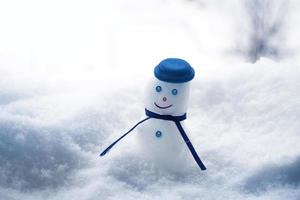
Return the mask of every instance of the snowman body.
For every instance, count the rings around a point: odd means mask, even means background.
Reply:
[[[183,140],[174,122],[170,121],[165,121],[157,119],[150,119],[137,129],[136,136],[137,151],[144,161],[154,167],[163,171],[177,172],[183,169],[187,166],[187,159],[189,156],[187,149]]]
[[[138,151],[143,159],[155,167],[160,169],[174,172],[182,170],[187,166],[187,161],[191,158],[185,143],[175,123],[176,122],[166,120],[151,118],[137,128],[136,136]],[[190,86],[190,82],[182,83],[170,83],[154,78],[149,83],[146,89],[145,101],[145,108],[150,111],[158,114],[165,115],[180,116],[186,113],[188,101]],[[184,126],[184,122],[180,121],[181,125]],[[147,118],[145,114],[142,118]]]

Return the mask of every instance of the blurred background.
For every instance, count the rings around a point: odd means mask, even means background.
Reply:
[[[283,199],[300,200],[300,71],[299,67],[300,55],[300,3],[295,0],[152,0],[70,1],[66,0],[40,1],[0,0],[0,199],[6,200],[23,199],[27,200],[46,199],[152,199],[252,199]],[[190,137],[209,170],[201,173],[196,167],[183,177],[169,175],[161,176],[146,167],[139,161],[121,156],[117,159],[112,157],[98,158],[99,151],[136,122],[143,113],[144,86],[153,75],[153,69],[163,58],[178,57],[187,60],[195,69],[196,75],[193,81],[187,124],[190,130]]]

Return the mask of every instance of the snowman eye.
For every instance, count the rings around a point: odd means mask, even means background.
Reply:
[[[173,89],[172,92],[173,95],[177,95],[178,91],[177,89]]]
[[[161,86],[156,86],[156,90],[157,92],[161,92],[162,89]]]

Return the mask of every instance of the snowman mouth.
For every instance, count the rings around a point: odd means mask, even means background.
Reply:
[[[154,101],[154,105],[159,108],[162,109],[166,109],[172,107],[170,106],[174,106],[172,104],[164,107],[162,106],[160,106],[155,102]]]

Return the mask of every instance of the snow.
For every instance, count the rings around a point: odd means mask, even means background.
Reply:
[[[252,33],[246,23],[241,25],[241,18],[246,20],[243,0],[226,2],[198,0],[193,1],[169,0],[56,1],[44,2],[31,0],[26,2],[14,0],[0,3],[0,199],[50,200],[61,199],[78,199],[82,200],[99,199],[179,199],[255,199],[287,199],[296,200],[300,198],[300,151],[299,124],[300,110],[300,96],[299,39],[299,3],[292,0],[287,5],[283,29],[272,40],[273,47],[283,52],[277,57],[265,55],[253,63],[249,63],[248,50],[241,38],[249,38]],[[128,137],[103,158],[98,156],[100,151],[139,120],[143,110],[144,89],[155,65],[165,57],[178,57],[186,59],[197,71],[191,90],[191,100],[186,123],[189,128],[190,138],[208,169],[204,173],[195,166],[187,175],[161,174],[134,157],[123,156],[119,150],[131,143]],[[283,1],[277,1],[276,7]]]

